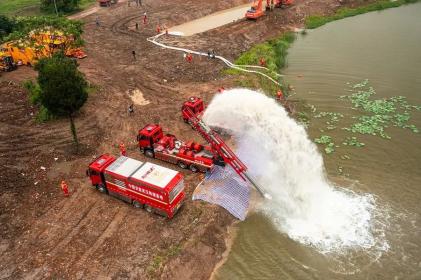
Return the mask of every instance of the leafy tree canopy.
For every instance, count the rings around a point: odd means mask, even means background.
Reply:
[[[68,116],[70,117],[81,108],[86,101],[88,96],[87,89],[87,83],[82,73],[78,71],[76,62],[73,60],[67,57],[59,51],[50,58],[43,58],[36,64],[35,68],[39,73],[38,80],[41,90],[40,100],[42,105],[48,109],[53,114],[57,116]]]
[[[83,30],[83,24],[81,21],[71,20],[64,17],[50,16],[32,16],[30,17],[17,17],[14,21],[14,27],[12,31],[9,35],[4,37],[2,41],[14,41],[24,39],[28,39],[30,33],[37,30],[52,29],[61,31],[64,35],[69,36],[73,36],[75,40],[75,46],[79,46],[83,44],[81,37]]]

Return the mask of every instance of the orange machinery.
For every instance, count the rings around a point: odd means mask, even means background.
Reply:
[[[255,20],[259,18],[264,15],[263,2],[263,0],[255,0],[251,8],[246,12],[245,17],[248,19],[253,19]],[[284,8],[292,5],[293,4],[293,0],[266,0],[266,10],[272,10],[274,7],[279,8]]]
[[[250,9],[246,12],[245,17],[248,19],[252,19],[256,20],[257,19],[264,15],[263,6],[263,0],[257,0],[259,1],[254,1],[254,2]]]
[[[20,65],[34,65],[41,57],[48,57],[58,50],[64,50],[66,55],[70,57],[73,57],[81,59],[87,56],[81,49],[70,47],[74,39],[72,36],[66,36],[60,31],[43,31],[39,32],[31,32],[29,35],[29,39],[16,41],[7,42],[1,46],[3,52],[12,57],[13,61]]]

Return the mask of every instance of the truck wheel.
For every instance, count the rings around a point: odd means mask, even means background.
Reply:
[[[153,207],[147,204],[144,205],[145,210],[149,213],[153,213],[154,212]]]
[[[140,153],[144,154],[145,152],[146,151],[142,148],[140,148]]]
[[[154,158],[154,154],[152,150],[145,150],[145,156],[152,158]]]
[[[97,190],[100,192],[105,194],[109,192],[108,191],[106,187],[101,183],[97,185]]]
[[[190,165],[189,169],[193,172],[195,173],[199,171],[196,165],[192,164],[193,165]]]
[[[133,200],[132,203],[135,208],[142,208],[143,206],[139,201],[135,200]]]
[[[180,168],[185,169],[188,167],[187,164],[182,161],[179,161],[177,164]]]

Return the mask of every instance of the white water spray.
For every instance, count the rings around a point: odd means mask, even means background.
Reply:
[[[269,216],[279,230],[285,233],[291,238],[304,244],[313,246],[323,253],[336,252],[346,249],[381,247],[385,251],[388,246],[384,238],[380,242],[373,224],[375,205],[374,197],[370,195],[359,195],[347,190],[333,186],[325,176],[323,160],[316,147],[309,139],[304,128],[289,117],[283,108],[277,104],[275,100],[257,92],[245,89],[233,89],[216,96],[212,101],[206,111],[203,118],[208,125],[225,129],[229,131],[235,136],[238,146],[237,152],[240,158],[246,163],[250,172],[262,188],[272,196],[273,200],[266,200],[259,208]]]

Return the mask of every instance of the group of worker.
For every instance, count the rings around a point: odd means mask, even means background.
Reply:
[[[193,61],[193,57],[191,53],[184,53],[183,56],[185,60],[189,63],[191,63]],[[214,50],[209,50],[207,53],[209,59],[213,58],[214,60],[216,57],[216,55]]]

